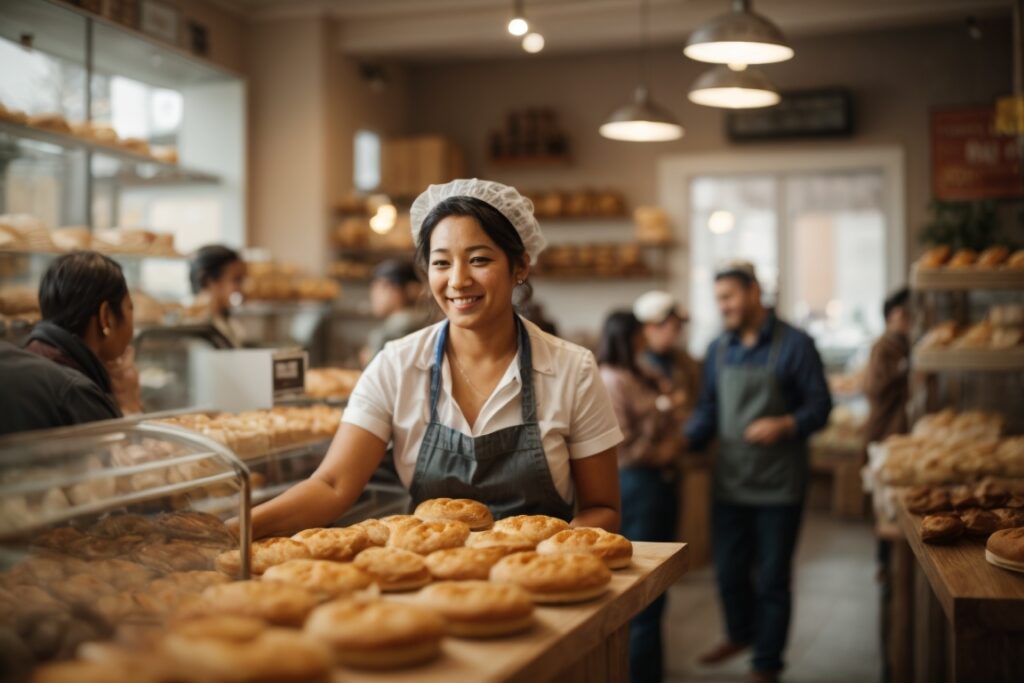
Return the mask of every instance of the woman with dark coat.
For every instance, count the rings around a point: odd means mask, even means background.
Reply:
[[[0,343],[0,374],[5,379],[0,385],[0,433],[49,428],[122,417],[122,413],[113,394],[114,388],[105,365],[119,360],[131,342],[133,334],[133,310],[131,298],[120,266],[108,257],[95,252],[82,251],[61,256],[49,265],[40,283],[39,301],[42,320],[34,328],[24,349]]]

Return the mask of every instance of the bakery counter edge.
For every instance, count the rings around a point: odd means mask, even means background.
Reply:
[[[609,591],[601,598],[577,604],[536,606],[536,625],[522,634],[494,639],[464,639],[449,637],[444,640],[442,657],[427,665],[383,673],[348,669],[336,672],[336,683],[381,682],[449,683],[453,681],[468,681],[492,683],[543,683],[549,681],[626,681],[628,621],[687,572],[689,564],[688,544],[634,542],[633,562],[628,568],[614,571]],[[388,595],[385,599],[415,602],[416,593]]]

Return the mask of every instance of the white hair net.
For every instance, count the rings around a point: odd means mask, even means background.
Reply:
[[[474,179],[457,179],[444,184],[432,184],[416,198],[412,205],[410,212],[412,235],[415,243],[419,244],[419,235],[424,221],[432,209],[442,201],[452,197],[472,197],[487,203],[507,218],[520,236],[531,264],[535,263],[539,254],[547,245],[535,216],[533,204],[529,199],[521,195],[515,188],[497,182],[472,178]]]

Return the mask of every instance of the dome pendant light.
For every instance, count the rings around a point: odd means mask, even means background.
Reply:
[[[514,0],[513,5],[513,14],[507,26],[507,32],[513,36],[520,37],[525,35],[529,30],[529,24],[526,19],[522,0]]]
[[[781,62],[792,58],[795,52],[787,43],[780,29],[767,18],[752,11],[750,0],[732,0],[732,11],[716,17],[701,26],[690,35],[683,53],[694,60],[719,64],[761,64]]]
[[[647,82],[649,82],[649,40],[647,30],[647,0],[640,0],[641,35],[643,46],[642,69],[643,77],[635,92],[633,101],[615,110],[599,128],[599,132],[603,137],[614,140],[638,142],[655,142],[679,139],[684,135],[684,130],[669,111],[656,104],[651,97]]]
[[[767,78],[757,69],[734,65],[724,66],[719,65],[706,72],[695,81],[688,94],[689,100],[699,105],[732,109],[746,109],[772,106],[778,103],[781,99],[779,94]]]

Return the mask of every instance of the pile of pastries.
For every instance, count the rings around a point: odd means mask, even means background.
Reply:
[[[1007,349],[1024,344],[1024,305],[1016,304],[993,305],[985,319],[965,328],[952,321],[942,322],[931,329],[922,337],[917,346],[921,349]]]
[[[943,269],[951,271],[974,270],[1024,270],[1024,248],[1012,252],[1008,247],[999,245],[990,247],[979,253],[973,249],[965,248],[954,251],[951,247],[945,245],[932,248],[926,251],[916,263],[917,268],[926,270]]]
[[[922,540],[929,543],[951,542],[965,535],[986,538],[996,531],[1024,526],[1024,484],[1011,485],[988,478],[976,484],[951,487],[917,486],[911,489],[903,496],[908,512],[923,515],[921,534]]]
[[[338,428],[341,417],[341,411],[325,405],[314,405],[306,407],[279,406],[272,409],[213,414],[199,413],[167,418],[157,421],[190,429],[226,446],[242,459],[257,458],[276,450],[333,437]]]
[[[212,569],[215,557],[238,543],[237,537],[216,516],[183,510],[150,516],[123,513],[109,514],[87,524],[55,527],[32,538],[29,556],[0,574],[0,636],[5,672],[17,680],[17,674],[38,662],[72,657],[86,643],[130,633],[136,628],[157,625],[191,596],[197,595],[210,586],[229,583],[229,577]]]
[[[882,461],[880,476],[883,483],[893,485],[941,484],[974,482],[988,476],[1024,477],[1024,436],[1000,437],[1004,420],[1001,415],[979,411],[956,413],[950,409],[921,418],[910,435],[893,435],[879,445]]]
[[[413,666],[441,657],[443,638],[491,638],[515,635],[533,627],[535,604],[572,603],[595,599],[608,591],[613,569],[630,565],[633,545],[622,536],[593,528],[570,528],[563,520],[542,516],[518,516],[495,521],[485,504],[467,499],[440,498],[422,502],[413,514],[367,520],[349,527],[308,529],[288,538],[270,538],[253,543],[251,551],[252,580],[238,581],[213,580],[197,594],[179,595],[174,611],[162,614],[162,625],[143,640],[120,631],[113,643],[87,643],[76,650],[77,659],[44,666],[36,671],[36,680],[166,681],[213,683],[221,681],[318,680],[336,667],[382,670]],[[238,576],[241,562],[238,549],[221,551],[213,560],[219,577]]]
[[[647,276],[651,274],[651,270],[643,258],[639,244],[601,244],[599,245],[557,245],[548,247],[540,256],[537,272],[541,274],[571,277],[612,277]]]
[[[178,150],[172,146],[163,146],[153,147],[144,139],[131,137],[122,139],[112,126],[104,123],[84,121],[78,122],[70,122],[61,113],[49,112],[30,115],[0,103],[0,120],[54,133],[76,137],[92,144],[100,144],[145,156],[164,163],[178,164]]]
[[[41,220],[30,214],[0,214],[0,250],[49,252],[58,253],[79,250],[95,250],[103,253],[151,256],[180,256],[175,247],[174,235],[170,233],[161,233],[138,228],[121,227],[92,231],[88,226],[69,226],[49,230]]]
[[[526,191],[521,193],[533,202],[535,215],[538,219],[551,218],[600,218],[624,216],[626,212],[626,200],[622,192],[613,189],[595,190],[586,188],[572,191],[551,190],[545,191]]]
[[[305,276],[299,267],[289,264],[282,264],[266,262],[249,263],[246,281],[243,286],[243,292],[247,301],[295,301],[299,300],[328,301],[336,299],[340,293],[340,287],[332,278]]]
[[[306,371],[305,380],[305,392],[308,396],[325,399],[330,398],[347,398],[352,392],[362,373],[358,370],[338,368],[311,368]]]

